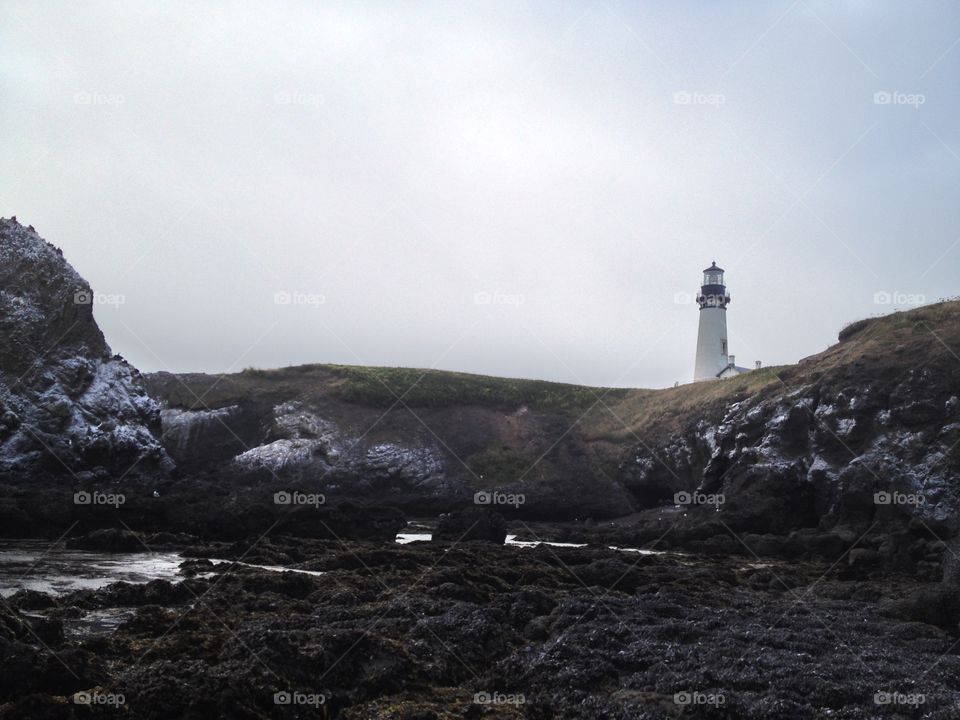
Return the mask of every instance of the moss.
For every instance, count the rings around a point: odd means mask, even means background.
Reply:
[[[347,401],[380,407],[389,407],[399,401],[412,407],[445,407],[455,405],[476,405],[500,408],[514,408],[525,406],[541,410],[559,412],[584,410],[596,402],[598,397],[623,398],[629,391],[625,389],[594,388],[546,381],[500,378],[462,373],[406,368],[385,368],[330,365],[323,368],[346,381],[335,388],[335,394]]]
[[[838,339],[840,342],[844,342],[850,339],[867,327],[874,320],[870,318],[865,318],[850,323],[841,329],[838,335]]]
[[[501,486],[516,482],[535,465],[537,459],[528,457],[506,446],[496,446],[475,454],[466,459],[467,466],[479,477],[492,486]]]

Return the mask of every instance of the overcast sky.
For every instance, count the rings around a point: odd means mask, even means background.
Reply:
[[[0,2],[0,216],[16,215],[58,246],[98,293],[97,318],[113,348],[143,370],[220,371],[316,362],[427,367],[605,385],[660,387],[692,379],[698,312],[690,300],[712,259],[728,271],[730,348],[741,365],[791,363],[828,346],[846,321],[960,293],[960,3],[815,0],[788,2],[379,2]]]

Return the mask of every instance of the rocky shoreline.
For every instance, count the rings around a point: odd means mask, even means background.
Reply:
[[[956,648],[958,611],[936,584],[886,573],[881,579],[848,579],[839,564],[621,552],[602,547],[506,546],[483,542],[380,543],[265,536],[231,543],[203,543],[183,547],[182,582],[119,583],[56,597],[30,591],[13,594],[0,622],[4,666],[0,718],[128,717],[380,718],[804,718],[955,717],[960,699],[960,655]],[[119,608],[127,612],[115,631],[69,640],[63,629],[87,614]],[[74,694],[93,699],[90,706],[77,706]],[[291,573],[257,567],[291,567]]]

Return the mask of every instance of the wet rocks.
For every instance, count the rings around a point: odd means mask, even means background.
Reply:
[[[960,591],[953,587],[941,585],[929,585],[915,590],[902,599],[891,604],[886,610],[890,615],[904,620],[915,621],[936,626],[955,636],[960,635]]]
[[[204,581],[195,581],[193,586],[182,583],[172,583],[166,580],[158,579],[141,584],[122,582],[113,583],[102,590],[78,590],[64,596],[59,603],[65,608],[76,607],[85,610],[120,607],[138,607],[148,605],[177,605],[195,598],[204,588]]]
[[[103,665],[91,651],[74,648],[59,648],[55,654],[44,648],[20,642],[10,642],[0,639],[0,655],[3,659],[4,672],[0,676],[0,701],[22,700],[28,704],[33,702],[31,696],[38,694],[50,696],[67,696],[105,681],[108,677]]]
[[[67,548],[119,553],[142,552],[150,549],[138,535],[128,529],[114,528],[105,528],[92,531],[82,536],[68,539],[66,543]]]
[[[10,606],[21,610],[43,610],[57,606],[56,600],[48,594],[34,590],[24,589],[16,592],[7,599]]]
[[[290,508],[288,512],[279,513],[276,529],[280,532],[303,537],[338,540],[343,539],[376,539],[392,541],[396,535],[406,524],[403,513],[393,507],[357,505],[347,502],[331,506]]]
[[[272,571],[229,562],[203,564],[204,579],[187,580],[189,590],[164,582],[137,586],[121,583],[61,599],[65,606],[137,608],[114,629],[54,646],[79,680],[21,632],[0,641],[5,670],[0,716],[22,717],[52,697],[97,688],[123,694],[128,717],[148,719],[201,711],[209,716],[269,717],[295,711],[299,717],[391,719],[417,717],[651,717],[730,717],[877,717],[876,688],[926,693],[925,714],[945,720],[953,710],[949,677],[960,671],[959,657],[947,651],[954,639],[940,628],[956,626],[955,602],[932,585],[897,576],[844,580],[845,565],[680,555],[640,556],[599,547],[519,547],[483,543],[388,545],[274,536],[227,545],[212,543],[206,548],[212,555],[324,568],[324,575]],[[678,704],[684,693],[724,700],[701,706]],[[8,616],[2,627],[20,627],[27,619]],[[869,660],[869,668],[850,661],[851,653]],[[940,671],[922,675],[935,662]],[[915,687],[905,682],[923,676]]]
[[[434,535],[434,539],[456,542],[485,541],[499,544],[503,544],[506,538],[507,530],[506,523],[502,515],[487,508],[471,508],[445,514],[440,516]]]

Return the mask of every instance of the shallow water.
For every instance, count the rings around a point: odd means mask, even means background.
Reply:
[[[107,608],[103,609],[87,611],[83,616],[64,619],[63,624],[65,636],[69,639],[84,639],[91,636],[106,634],[114,631],[124,622],[136,614],[136,608]]]
[[[587,547],[586,543],[553,542],[551,541],[524,541],[518,540],[516,535],[507,534],[505,541],[505,545],[512,545],[522,547],[536,547],[542,544],[544,545],[558,547]]]
[[[210,562],[215,565],[222,564],[235,565],[265,570],[273,572],[290,572],[310,575],[315,576],[320,576],[326,574],[322,571],[315,571],[287,566],[255,564],[226,559],[217,559],[211,558]]]
[[[620,552],[635,553],[643,555],[659,555],[666,554],[666,551],[660,551],[647,549],[612,546],[607,546],[612,550]]]
[[[527,548],[532,548],[542,545],[554,547],[587,547],[589,543],[560,542],[537,540],[518,540],[516,534],[508,534],[505,539],[505,545]],[[432,542],[432,532],[406,532],[397,534],[395,542],[399,544],[409,544],[415,542]],[[619,552],[636,553],[644,555],[651,555],[664,554],[664,551],[625,547],[608,546],[608,548]]]
[[[573,543],[541,541],[528,541],[516,540],[517,536],[509,533],[506,537],[504,544],[520,547],[535,547],[542,544],[559,547],[585,547],[586,543]],[[414,542],[428,542],[432,541],[432,533],[399,533],[394,541],[399,544],[408,544]]]
[[[8,597],[23,588],[56,595],[60,595],[80,589],[97,589],[114,582],[144,583],[156,579],[179,580],[179,566],[183,559],[177,552],[109,553],[69,549],[43,541],[19,540],[0,542],[0,597]]]
[[[428,542],[432,540],[432,533],[399,533],[396,538],[395,542],[399,544],[408,544],[412,542]]]
[[[115,582],[144,583],[157,579],[176,581],[183,580],[178,568],[185,558],[175,552],[111,553],[70,549],[44,541],[28,540],[0,541],[0,597],[9,597],[21,588],[57,595],[62,595],[79,589],[97,589]],[[560,547],[585,547],[586,543],[518,540],[516,535],[507,535],[505,544],[525,548],[532,548],[541,545]],[[416,532],[399,533],[395,541],[399,544],[432,541],[432,534],[427,527],[412,527]],[[239,564],[277,572],[297,572],[321,576],[321,572],[289,567],[240,563]],[[610,547],[616,551],[649,554],[660,552],[633,548]],[[216,564],[233,561],[211,560]],[[113,618],[103,618],[108,624]]]

